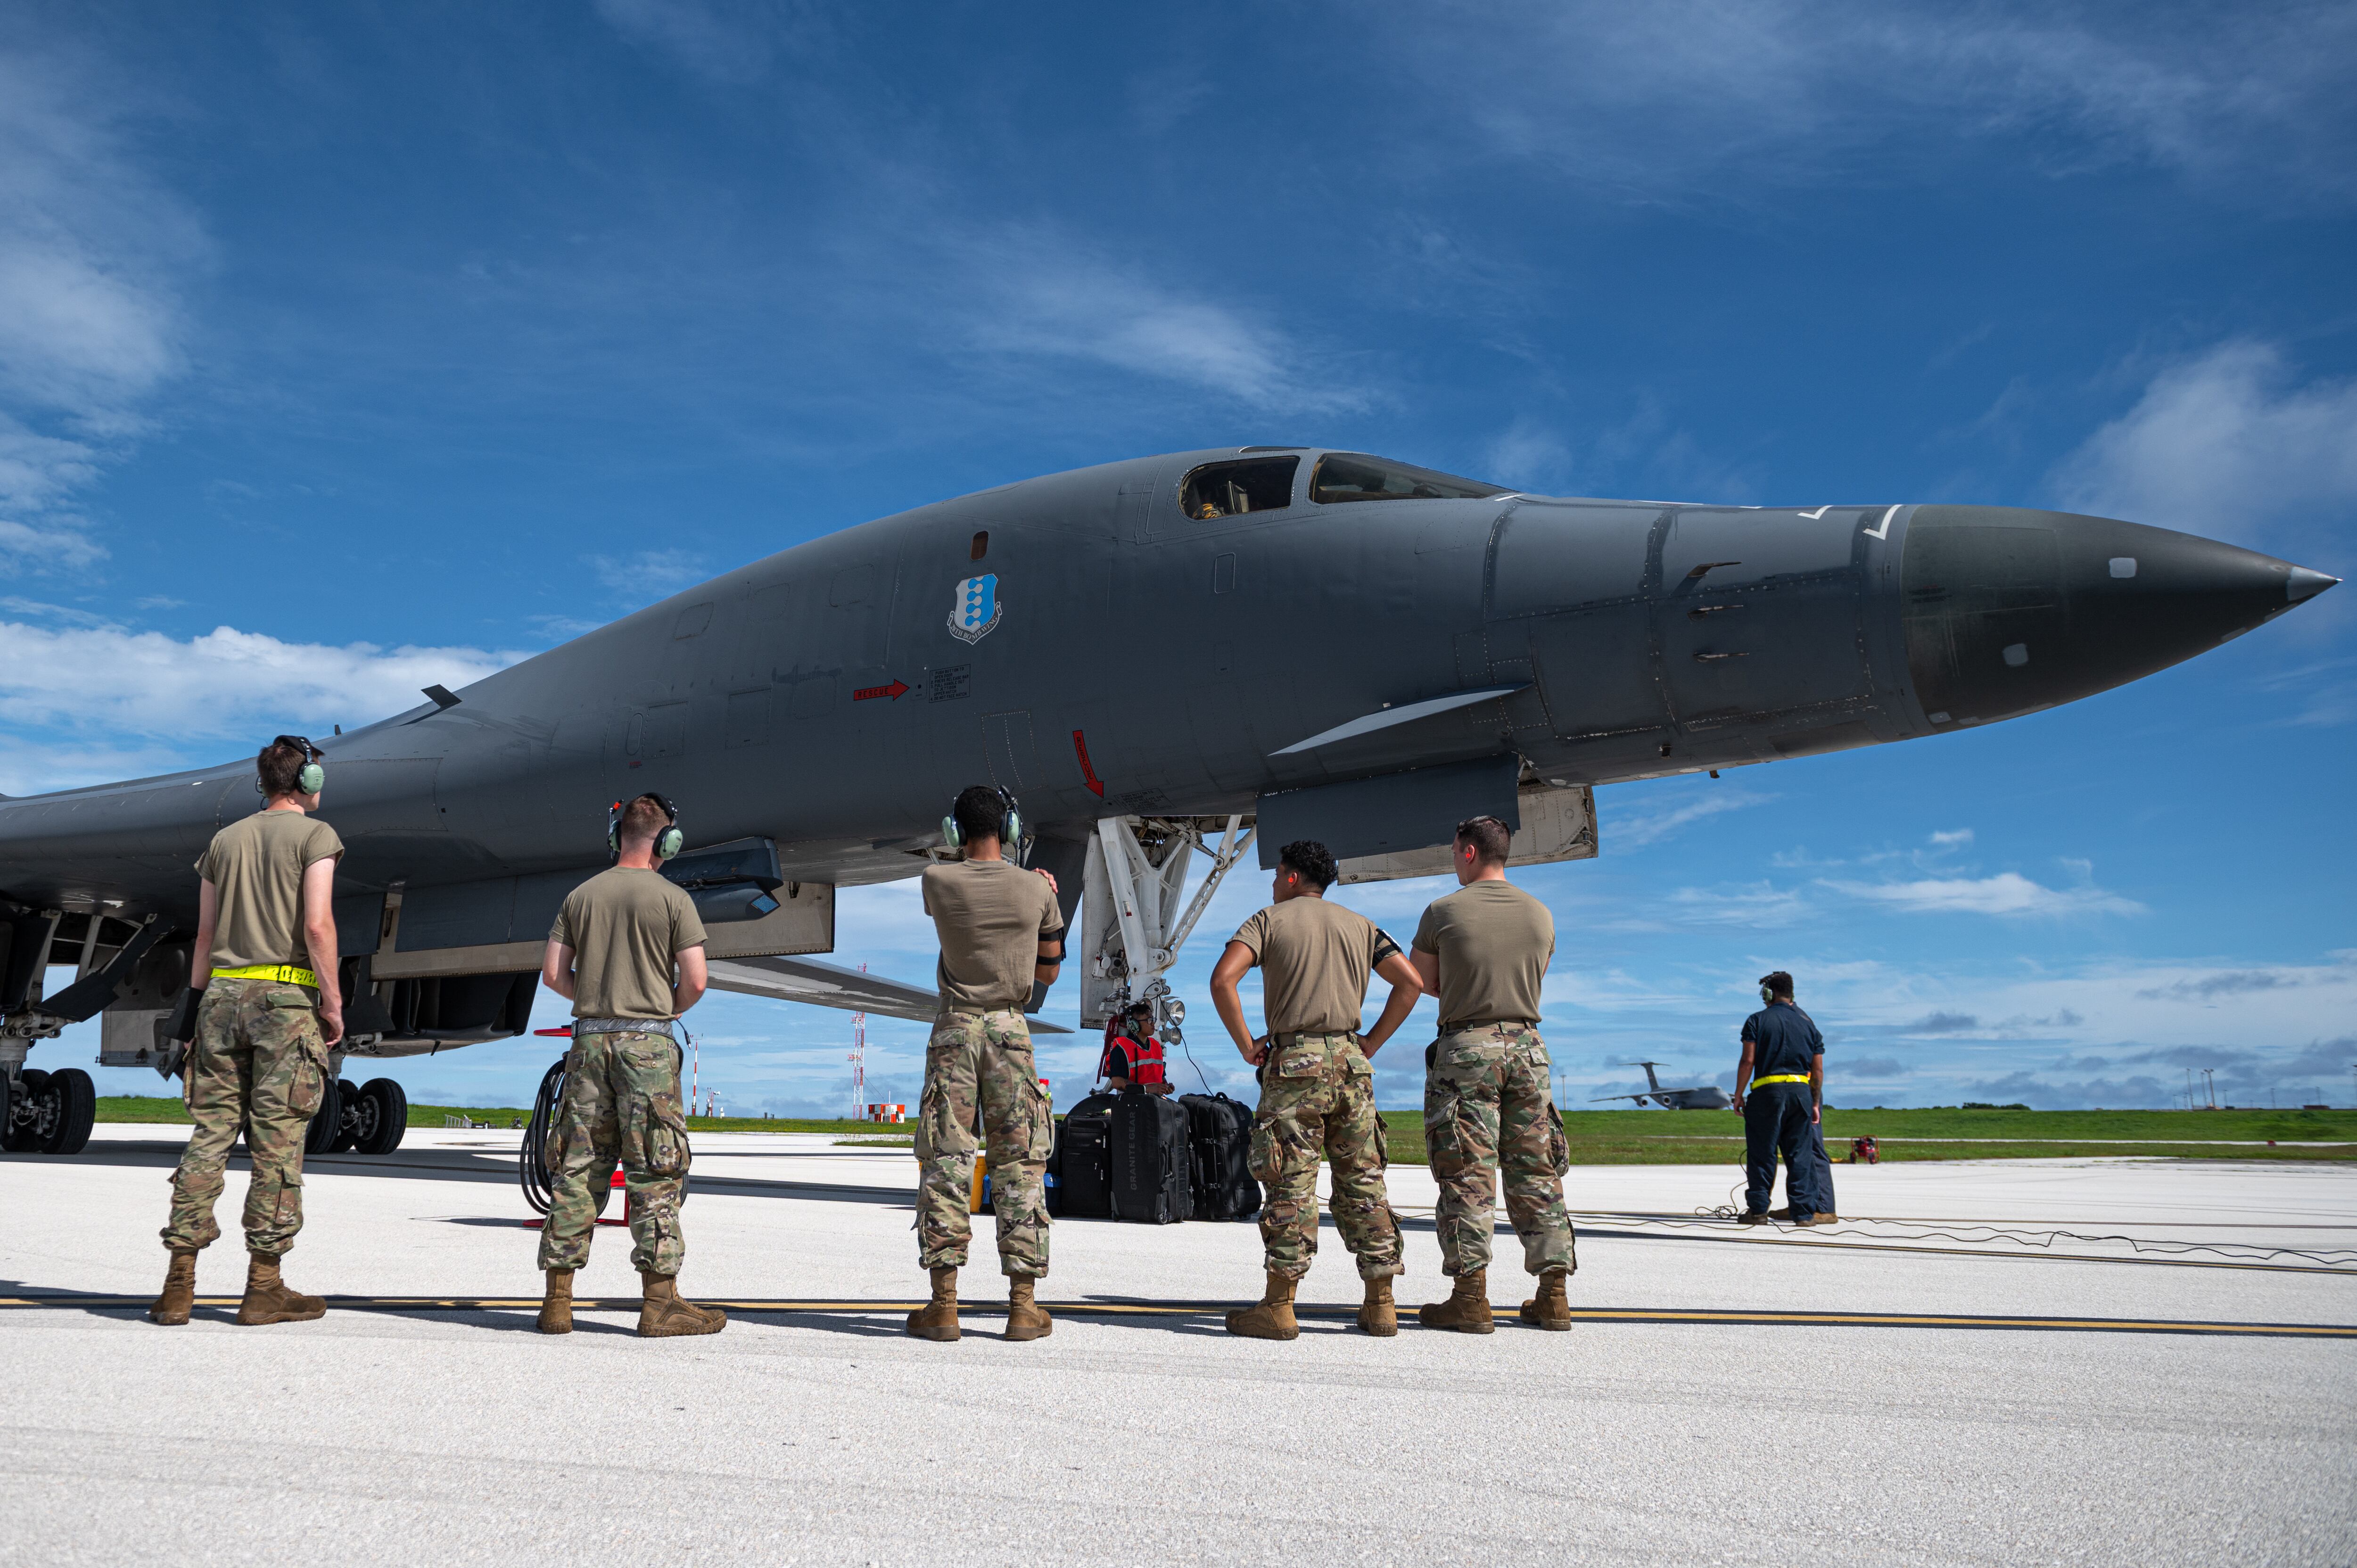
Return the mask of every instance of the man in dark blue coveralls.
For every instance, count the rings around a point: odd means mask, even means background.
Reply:
[[[1812,1020],[1792,1003],[1794,983],[1789,972],[1779,971],[1760,978],[1760,994],[1767,1005],[1746,1019],[1741,1031],[1742,1048],[1732,1101],[1746,1119],[1747,1206],[1739,1220],[1749,1225],[1767,1222],[1779,1153],[1784,1160],[1791,1219],[1801,1227],[1835,1224],[1830,1167],[1820,1130],[1824,1073],[1822,1036]]]

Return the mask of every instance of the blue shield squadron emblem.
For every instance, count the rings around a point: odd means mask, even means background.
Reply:
[[[985,575],[966,579],[956,585],[954,602],[947,623],[953,636],[965,643],[976,643],[997,625],[1003,611],[996,599],[996,575]]]

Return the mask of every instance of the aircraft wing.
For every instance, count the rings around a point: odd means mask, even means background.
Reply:
[[[715,989],[931,1023],[939,1008],[938,992],[812,957],[766,956],[707,961],[708,984]],[[1071,1029],[1034,1017],[1028,1021],[1033,1034],[1070,1034]]]
[[[1649,1092],[1594,1098],[1588,1102],[1595,1103],[1621,1100],[1632,1100],[1641,1103],[1654,1097],[1653,1092]]]

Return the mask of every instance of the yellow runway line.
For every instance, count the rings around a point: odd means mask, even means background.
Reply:
[[[1574,1322],[1752,1326],[1878,1327],[2357,1339],[2357,1325],[2337,1325],[2048,1316],[1615,1308],[1573,1308]],[[533,1311],[542,1304],[537,1297],[327,1297],[331,1310],[391,1314]],[[705,1304],[739,1314],[865,1316],[906,1313],[925,1305],[918,1300],[705,1300]],[[1198,1317],[1214,1316],[1245,1302],[1042,1302],[1052,1311],[1074,1316],[1132,1317]],[[149,1297],[103,1294],[0,1295],[0,1310],[73,1309],[108,1311],[145,1310]],[[576,1311],[623,1313],[638,1310],[638,1298],[576,1299]],[[1313,1318],[1346,1318],[1357,1310],[1350,1304],[1297,1305],[1297,1314]],[[980,1318],[1004,1314],[1005,1303],[965,1301],[961,1305]],[[199,1307],[235,1309],[240,1297],[198,1297]],[[1519,1323],[1515,1308],[1495,1307],[1492,1314],[1501,1322]]]

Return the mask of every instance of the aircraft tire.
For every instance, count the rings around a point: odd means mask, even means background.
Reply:
[[[320,1103],[310,1120],[304,1144],[306,1155],[317,1155],[330,1152],[341,1128],[341,1094],[337,1079],[328,1079],[323,1085]]]
[[[47,1140],[40,1127],[44,1101],[48,1090],[50,1075],[42,1069],[26,1069],[21,1071],[10,1109],[10,1119],[0,1130],[0,1147],[10,1153],[37,1153]],[[21,1123],[16,1119],[19,1114],[27,1118]]]
[[[89,1140],[94,1122],[95,1094],[93,1080],[85,1070],[69,1068],[50,1075],[49,1090],[58,1103],[54,1129],[43,1145],[43,1153],[70,1156],[82,1152]]]
[[[367,1111],[362,1107],[360,1088],[348,1079],[339,1079],[336,1085],[339,1109],[337,1129],[328,1145],[328,1153],[348,1153],[357,1146],[361,1122],[367,1118]]]
[[[371,1156],[388,1155],[398,1149],[406,1128],[407,1100],[401,1083],[385,1077],[369,1080],[357,1092],[367,1112],[358,1121],[366,1126],[366,1133],[354,1144],[359,1153]]]

